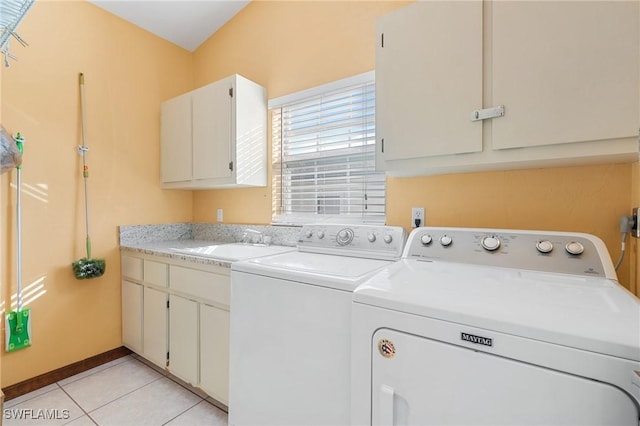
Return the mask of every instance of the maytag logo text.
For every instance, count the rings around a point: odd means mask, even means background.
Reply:
[[[474,335],[461,332],[461,338],[463,341],[467,341],[471,343],[478,344],[491,347],[493,342],[491,338],[488,338]]]

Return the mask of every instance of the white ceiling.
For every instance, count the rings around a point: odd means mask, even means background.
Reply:
[[[178,45],[192,52],[251,1],[240,0],[88,0],[93,4],[114,14],[138,26]]]

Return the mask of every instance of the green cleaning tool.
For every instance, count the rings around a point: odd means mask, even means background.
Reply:
[[[80,72],[79,78],[81,105],[82,131],[82,141],[83,145],[78,146],[78,153],[83,157],[83,176],[84,182],[85,204],[86,236],[86,257],[73,262],[72,265],[76,279],[87,279],[100,277],[104,274],[106,267],[106,263],[104,259],[93,259],[91,255],[91,245],[89,219],[88,181],[89,174],[87,162],[87,153],[89,148],[86,144],[85,133],[86,128],[85,115],[84,75]]]
[[[5,321],[6,351],[10,352],[31,346],[30,309],[26,308],[22,309],[22,238],[21,231],[22,227],[21,220],[21,175],[22,165],[16,166],[17,174],[17,180],[16,185],[17,189],[16,200],[17,246],[17,310],[5,312]],[[14,138],[21,157],[24,150],[24,140],[19,132]]]

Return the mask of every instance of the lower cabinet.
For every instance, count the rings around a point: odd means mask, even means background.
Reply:
[[[193,268],[188,262],[167,260],[159,257],[145,254],[136,255],[122,254],[122,327],[123,345],[186,382],[201,389],[213,398],[228,406],[229,362],[229,301],[230,279],[229,268],[199,265]]]
[[[142,355],[150,361],[163,368],[166,368],[168,355],[168,336],[167,307],[168,295],[166,291],[145,287],[143,295],[144,296],[143,311],[143,350]]]
[[[193,385],[197,385],[199,381],[198,356],[199,325],[198,312],[198,302],[174,295],[170,295],[169,312],[169,333],[170,337],[169,350],[169,357],[170,361],[169,368],[172,374]]]
[[[142,329],[143,293],[143,285],[126,280],[122,280],[122,335],[123,345],[137,353],[142,353],[142,337],[143,333]]]
[[[208,394],[214,398],[228,405],[229,361],[229,311],[212,306],[202,304],[200,307],[200,351],[201,369],[200,387]]]

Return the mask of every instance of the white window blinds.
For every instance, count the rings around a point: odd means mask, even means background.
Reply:
[[[314,88],[315,95],[286,103],[272,109],[273,153],[273,223],[297,224],[322,221],[374,223],[385,223],[385,175],[375,171],[375,85],[372,77],[369,81],[318,94]]]

